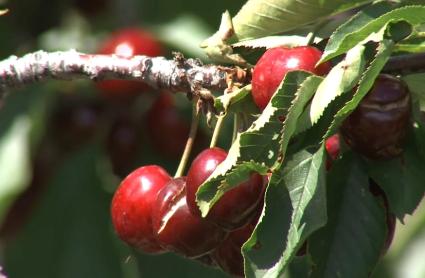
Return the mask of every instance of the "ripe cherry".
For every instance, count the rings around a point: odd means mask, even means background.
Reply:
[[[114,173],[120,176],[125,176],[129,174],[130,170],[135,162],[140,146],[140,138],[137,125],[133,119],[127,114],[122,114],[113,122],[107,138],[107,150],[113,167]]]
[[[52,130],[62,147],[69,148],[74,148],[82,145],[94,137],[102,119],[103,108],[101,103],[97,99],[85,98],[74,95],[66,95],[59,98],[58,102],[55,106],[52,117]]]
[[[124,179],[116,191],[112,200],[111,209],[112,222],[116,232],[121,239],[129,245],[139,250],[149,253],[158,253],[163,252],[155,236],[152,225],[152,220],[153,206],[158,193],[166,184],[171,178],[167,172],[161,167],[154,165],[139,167]]]
[[[360,153],[371,159],[388,159],[402,154],[402,145],[407,133],[409,125],[411,112],[411,99],[407,85],[401,80],[393,76],[385,74],[380,74],[376,80],[372,88],[363,99],[355,110],[346,118],[341,127],[341,133],[349,146]]]
[[[244,261],[241,252],[242,245],[248,240],[252,233],[256,225],[257,219],[254,221],[243,227],[231,232],[227,238],[213,251],[211,255],[213,259],[220,267],[225,272],[237,277],[244,277]]]
[[[227,234],[225,231],[197,215],[192,214],[187,205],[186,198],[186,178],[182,177],[170,180],[158,194],[153,213],[153,226],[159,242],[163,248],[174,251],[187,257],[192,258],[200,257],[206,254],[215,248],[218,244],[224,240]]]
[[[332,161],[337,159],[340,153],[340,147],[339,134],[334,134],[325,141],[325,147],[327,152],[329,156],[326,162],[326,169],[328,170],[330,169],[332,165]]]
[[[150,141],[156,150],[163,155],[172,158],[176,158],[180,156],[184,149],[190,129],[190,123],[184,119],[175,105],[172,95],[168,93],[162,93],[151,107],[147,114],[146,122],[149,132],[148,134]]]
[[[233,230],[241,227],[248,223],[253,217],[260,202],[263,196],[264,185],[262,176],[254,172],[249,179],[236,187],[226,192],[216,204],[212,208],[207,216],[207,220],[213,222],[222,227],[228,230]],[[227,157],[227,153],[218,147],[205,150],[198,155],[193,162],[188,172],[187,181],[187,199],[189,207],[194,214],[200,215],[199,209],[196,203],[196,193],[199,187],[212,173],[219,164]]]
[[[137,55],[144,55],[153,57],[161,55],[162,51],[160,43],[155,38],[152,34],[144,30],[136,28],[126,28],[118,31],[112,34],[101,46],[98,52],[100,54],[114,54],[121,57],[128,58]],[[122,80],[105,80],[97,83],[98,88],[102,91],[105,96],[110,97],[116,97],[121,96],[128,97],[136,95],[150,88],[142,82]]]
[[[330,62],[326,62],[316,67],[316,63],[321,59],[322,52],[316,48],[311,46],[303,46],[299,47],[290,48],[278,47],[267,50],[259,60],[254,68],[252,76],[252,94],[254,101],[258,107],[262,110],[265,108],[287,72],[297,70],[302,70],[311,72],[317,75],[325,75],[330,71],[331,67]]]

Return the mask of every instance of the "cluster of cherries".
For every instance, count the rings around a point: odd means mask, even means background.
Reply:
[[[202,218],[196,202],[196,193],[199,187],[226,157],[227,153],[221,149],[216,147],[203,150],[194,160],[186,176],[173,178],[161,167],[154,165],[144,166],[137,169],[124,179],[113,197],[111,209],[112,220],[116,231],[120,238],[131,246],[147,253],[160,253],[168,250],[173,251],[188,258],[199,259],[205,262],[213,262],[217,264],[224,270],[234,275],[243,276],[243,261],[240,251],[242,244],[247,240],[256,224],[258,215],[261,211],[263,202],[264,184],[263,177],[253,172],[249,179],[228,191],[223,196],[213,207],[206,218]]]

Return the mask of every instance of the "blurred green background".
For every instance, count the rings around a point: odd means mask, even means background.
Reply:
[[[162,152],[153,145],[146,122],[150,107],[158,98],[159,92],[145,92],[129,100],[104,98],[91,81],[61,82],[52,81],[16,90],[0,103],[0,263],[10,278],[115,277],[227,277],[221,271],[169,254],[158,256],[148,256],[133,251],[118,240],[113,231],[109,217],[109,206],[112,195],[120,180],[134,168],[148,164],[160,164],[173,175],[180,157]],[[179,51],[188,56],[208,61],[198,47],[199,43],[213,33],[218,26],[222,12],[227,9],[234,15],[244,1],[240,0],[225,1],[119,0],[59,0],[46,2],[42,0],[14,0],[0,3],[11,11],[0,19],[0,58],[4,59],[11,55],[20,55],[40,49],[51,51],[74,48],[82,52],[95,53],[101,42],[113,31],[136,26],[154,33],[167,51],[163,54],[171,58],[171,51]],[[407,219],[405,227],[398,223],[393,245],[375,272],[374,277],[425,278],[424,252],[425,248],[425,205],[423,201],[415,215]],[[172,95],[177,113],[188,125],[191,111],[190,103],[183,94]],[[195,153],[207,145],[212,132],[203,121]],[[303,259],[297,259],[288,272],[288,277],[306,277]],[[218,146],[228,148],[232,122],[227,121]]]

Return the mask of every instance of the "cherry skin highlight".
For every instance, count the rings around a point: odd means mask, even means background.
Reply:
[[[410,122],[411,108],[411,97],[407,85],[401,80],[393,76],[385,74],[380,74],[376,80],[372,88],[362,100],[356,109],[346,118],[341,127],[341,132],[347,144],[354,150],[371,159],[388,159],[396,157],[402,153],[402,146],[404,142]]]
[[[192,214],[187,205],[186,198],[186,178],[182,177],[170,180],[158,194],[154,207],[152,218],[153,218],[153,226],[158,240],[164,249],[171,250],[184,256],[191,258],[195,258],[203,256],[215,248],[218,244],[224,240],[227,234],[224,230],[197,215]]]
[[[264,184],[262,176],[254,172],[248,180],[242,183],[236,187],[226,192],[216,204],[212,208],[206,218],[209,221],[213,222],[223,228],[229,230],[233,230],[241,227],[248,223],[253,217],[260,202],[263,196]],[[199,187],[212,173],[221,162],[227,157],[227,153],[218,147],[205,150],[198,155],[193,162],[188,172],[187,181],[187,200],[190,210],[195,214],[200,215],[199,209],[196,203],[196,193]]]
[[[153,57],[161,55],[163,51],[161,45],[152,34],[144,30],[137,28],[128,28],[119,30],[111,35],[108,39],[103,42],[98,51],[98,54],[103,54],[107,55],[112,54],[125,58],[129,58],[136,55],[144,55]],[[122,80],[105,80],[97,83],[97,86],[105,97],[112,97],[112,98],[120,96],[127,97],[131,97],[149,89],[147,85],[142,82]]]
[[[331,64],[326,62],[316,67],[316,63],[320,60],[322,53],[319,49],[311,46],[303,46],[299,47],[289,48],[280,47],[272,48],[266,51],[258,61],[254,68],[252,76],[252,95],[255,103],[262,111],[265,108],[287,72],[297,70],[304,70],[322,76],[327,74],[331,68]]]
[[[127,176],[122,182],[115,193],[112,201],[111,210],[112,222],[116,232],[121,239],[129,245],[141,251],[148,253],[160,253],[164,251],[160,246],[153,231],[152,222],[153,205],[156,199],[158,193],[166,184],[171,178],[167,172],[161,167],[154,165],[149,165],[138,168]]]

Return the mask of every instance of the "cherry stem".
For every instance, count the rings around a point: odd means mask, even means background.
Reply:
[[[310,31],[306,37],[306,45],[312,45],[316,37],[317,33],[323,26],[329,22],[329,20],[326,20],[326,19],[319,22],[315,25],[313,30],[311,32]]]
[[[200,118],[200,114],[198,111],[197,106],[198,102],[198,98],[195,98],[193,102],[193,107],[191,124],[188,139],[185,146],[181,159],[174,177],[177,178],[182,176],[185,170],[196,136]]]
[[[234,116],[233,130],[232,137],[232,145],[235,140],[236,140],[239,129],[240,123],[240,117],[239,113],[235,113]]]
[[[211,140],[210,144],[210,148],[214,148],[216,145],[222,128],[226,114],[222,114],[224,115],[219,115],[215,126],[213,134]]]

